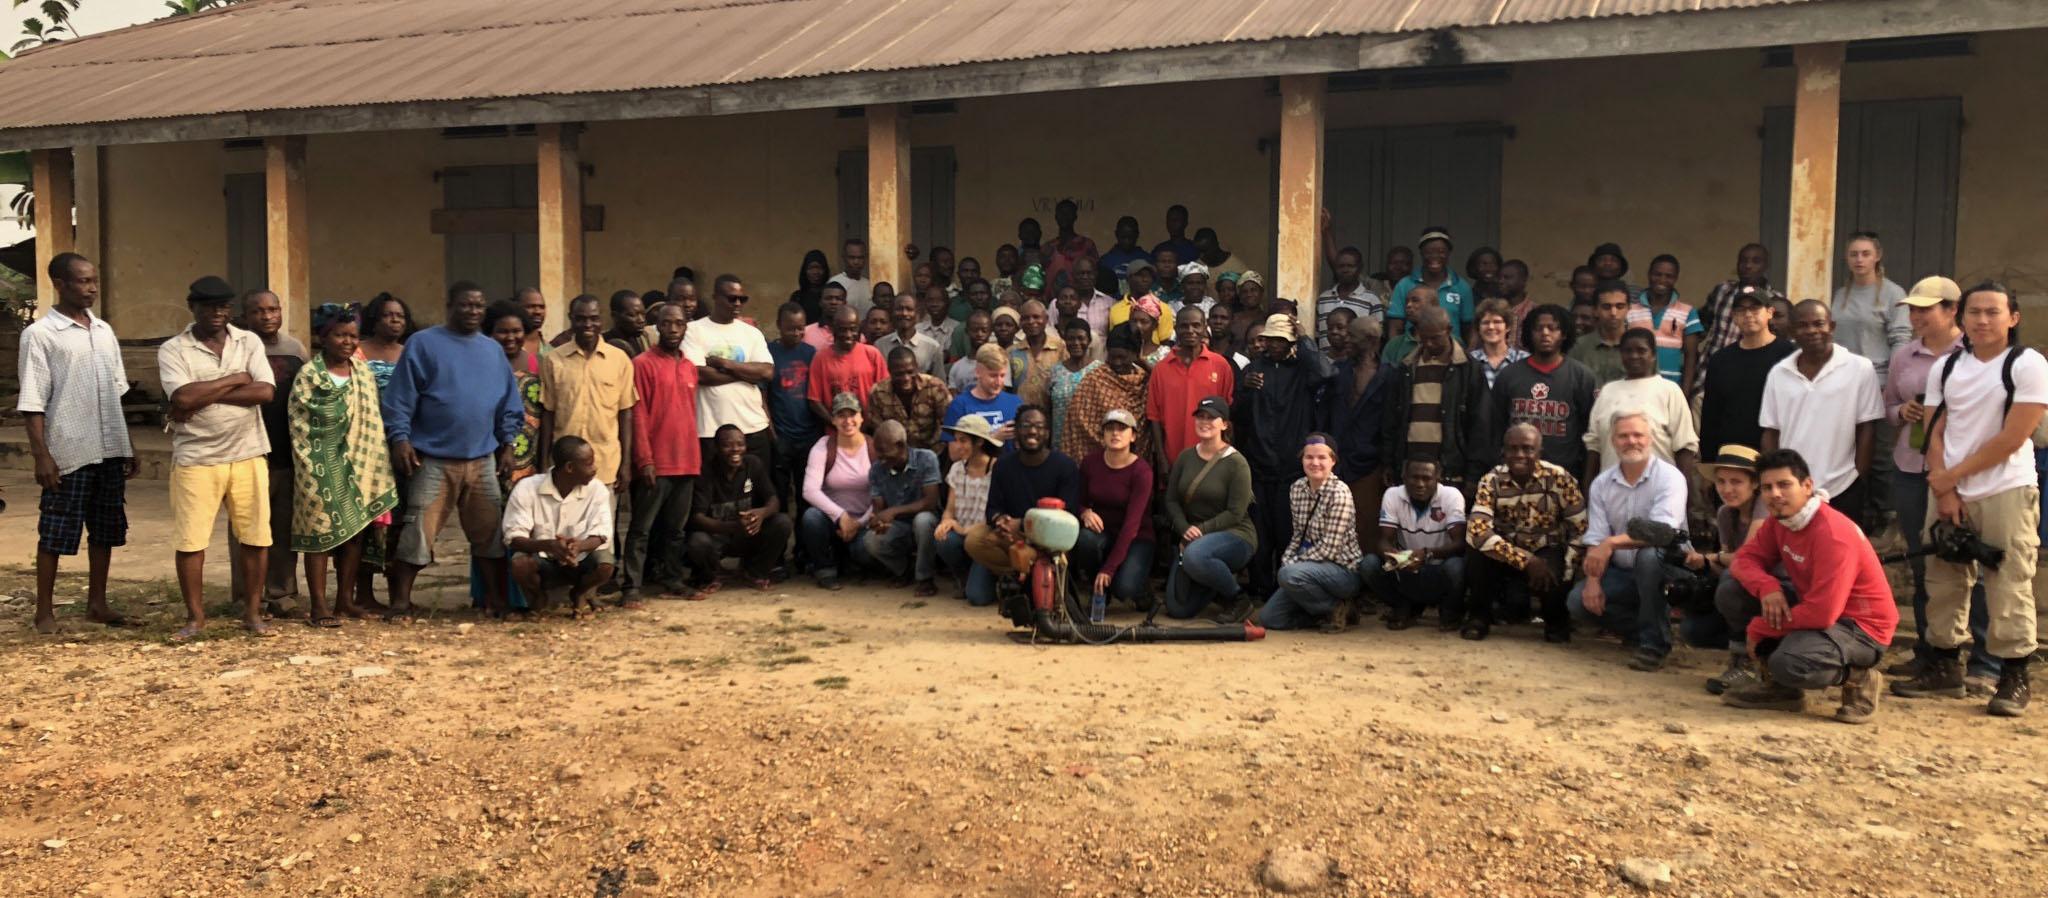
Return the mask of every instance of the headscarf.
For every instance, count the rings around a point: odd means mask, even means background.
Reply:
[[[1144,312],[1157,321],[1163,317],[1163,310],[1157,297],[1148,294],[1137,298],[1132,302],[1135,308]]]
[[[1263,286],[1264,282],[1262,276],[1255,271],[1247,270],[1238,277],[1238,282],[1240,286],[1250,283],[1257,283]]]
[[[1178,276],[1183,279],[1198,275],[1206,277],[1210,274],[1207,266],[1198,261],[1191,261],[1180,266],[1178,270]]]
[[[1045,285],[1045,279],[1042,267],[1034,264],[1029,266],[1022,272],[1018,282],[1023,289],[1043,289]]]
[[[1237,272],[1226,272],[1215,277],[1216,284],[1220,284],[1225,282],[1238,283],[1241,275]]]
[[[358,307],[350,304],[332,303],[323,303],[314,310],[311,316],[311,329],[314,335],[323,336],[330,328],[342,324],[358,322]]]

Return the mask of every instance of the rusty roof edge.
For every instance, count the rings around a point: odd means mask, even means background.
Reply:
[[[1811,16],[1814,7],[1842,8],[1849,0],[1678,13],[1687,17],[1686,28],[1657,27],[1654,17],[1636,16],[1498,25],[1401,34],[1337,35],[1238,42],[1248,49],[1222,63],[1212,44],[968,63],[922,69],[930,78],[902,78],[903,70],[862,71],[700,86],[497,98],[474,98],[265,110],[0,129],[0,150],[483,125],[692,117],[1146,85],[1412,67],[1453,62],[1488,64],[1782,46],[1787,34],[1798,33],[1808,42],[2048,27],[2048,4],[2018,4],[2000,0],[1855,0],[1856,16]]]

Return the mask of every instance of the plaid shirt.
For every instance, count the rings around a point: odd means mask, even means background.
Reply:
[[[1701,318],[1706,327],[1700,344],[1694,384],[1695,392],[1703,392],[1709,360],[1714,353],[1738,341],[1739,334],[1733,321],[1732,301],[1742,288],[1741,282],[1730,280],[1722,283],[1712,290],[1699,310]],[[1764,294],[1765,304],[1769,307],[1774,301],[1785,299],[1785,293],[1767,284],[1758,289]]]
[[[1305,477],[1294,482],[1290,488],[1290,501],[1293,525],[1293,538],[1284,550],[1281,561],[1283,565],[1301,562],[1327,562],[1352,567],[1363,559],[1351,489],[1333,476],[1317,488]]]
[[[918,374],[908,406],[893,389],[891,379],[885,379],[875,384],[869,393],[868,412],[876,422],[894,420],[902,422],[907,432],[909,445],[913,448],[936,450],[940,445],[941,427],[946,410],[953,397],[942,380],[927,374]]]
[[[1467,545],[1518,569],[1525,568],[1531,555],[1544,549],[1567,547],[1567,569],[1587,528],[1586,502],[1574,476],[1555,464],[1540,461],[1529,484],[1518,484],[1512,479],[1505,464],[1497,466],[1480,480],[1467,520]]]

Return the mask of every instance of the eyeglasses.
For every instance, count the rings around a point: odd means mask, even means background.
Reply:
[[[731,295],[724,297],[724,301],[742,305],[748,303],[750,298],[742,293],[737,295]]]

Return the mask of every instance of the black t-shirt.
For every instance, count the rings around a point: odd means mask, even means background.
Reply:
[[[766,464],[758,457],[750,454],[743,456],[741,466],[736,475],[729,479],[719,472],[715,463],[709,460],[705,462],[702,473],[696,480],[692,501],[692,512],[720,522],[738,522],[740,511],[762,507],[776,495]]]
[[[1797,349],[1791,341],[1781,338],[1756,349],[1744,349],[1739,342],[1719,350],[1710,357],[1702,401],[1700,437],[1700,457],[1703,461],[1715,458],[1721,445],[1735,444],[1761,450],[1760,408],[1768,375],[1773,366]]]

